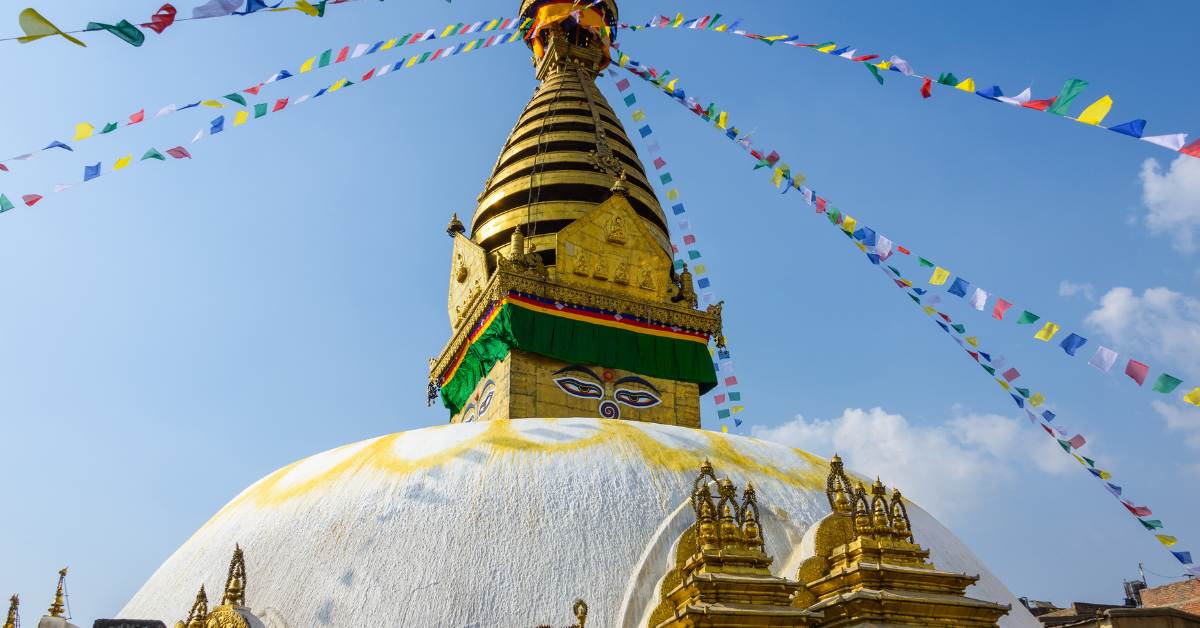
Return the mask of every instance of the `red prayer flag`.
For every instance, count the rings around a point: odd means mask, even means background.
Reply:
[[[1023,107],[1029,108],[1041,111],[1045,111],[1053,104],[1057,97],[1045,100],[1031,100],[1022,104]]]
[[[8,172],[9,170],[9,168],[3,164],[1,162],[0,165],[0,171]]]
[[[373,76],[376,68],[372,68],[362,76],[360,80],[365,81],[370,80]]]
[[[780,160],[780,155],[776,151],[772,151],[765,159],[767,163],[773,166]]]
[[[696,241],[696,237],[692,234],[688,234],[683,236],[683,242],[686,244],[694,244]]]
[[[1190,144],[1181,148],[1179,152],[1190,155],[1191,156],[1200,158],[1200,138]]]
[[[630,81],[624,78],[616,83],[616,85],[619,91],[623,92],[629,89],[630,85]]]
[[[144,120],[144,109],[143,109],[129,116],[129,125],[140,123]]]
[[[724,383],[726,387],[736,386],[738,382],[736,376],[725,377]]]
[[[926,77],[923,82],[922,86],[920,90],[922,97],[927,99],[931,97],[931,88],[932,82],[930,78]]]
[[[902,246],[897,246],[897,250],[903,254],[907,255],[911,255],[911,251]]]
[[[938,312],[938,313],[942,319],[943,318],[947,323],[952,323],[952,319],[946,314],[941,312]]]
[[[665,160],[661,157],[657,157],[653,163],[656,169],[662,169],[666,164]]]
[[[178,147],[171,148],[166,151],[168,155],[172,156],[173,158],[177,159],[192,158],[191,154],[189,153],[187,149],[181,146],[176,146]]]
[[[256,85],[249,88],[244,89],[243,91],[250,94],[254,95],[258,95],[260,90],[262,86],[262,83]]]
[[[826,207],[827,201],[819,196],[816,199],[816,208],[817,213],[823,213],[826,211]]]
[[[335,64],[336,63],[344,62],[347,58],[350,50],[349,46],[345,46],[339,53],[335,60]]]
[[[433,61],[439,58],[445,49],[437,49],[430,58],[429,61]]]
[[[273,112],[277,112],[283,109],[287,106],[288,102],[288,98],[282,98],[277,100],[272,110]]]
[[[1006,371],[1003,374],[1004,379],[1010,383],[1021,376],[1020,375],[1016,368],[1011,368]]]
[[[142,27],[148,28],[154,31],[158,34],[162,34],[165,29],[173,24],[176,18],[177,9],[169,3],[163,5],[155,14],[151,16],[150,22],[141,24]]]
[[[1142,386],[1148,373],[1148,366],[1135,360],[1130,359],[1125,370],[1125,374],[1135,381],[1136,381],[1139,386]]]
[[[1139,517],[1146,517],[1152,515],[1152,511],[1147,507],[1135,506],[1125,500],[1121,499],[1121,503],[1133,514]]]
[[[726,400],[726,393],[721,393],[716,395],[715,395],[713,400],[716,405],[723,405]]]
[[[492,45],[495,41],[497,37],[494,35],[488,39],[482,47],[488,47]]]
[[[1086,439],[1081,434],[1077,434],[1067,442],[1075,449],[1079,449],[1083,447],[1086,443]]]
[[[1051,436],[1054,437],[1055,435],[1052,429],[1044,424],[1041,424],[1042,428]]]
[[[1013,304],[1001,298],[1002,299],[997,299],[993,312],[993,317],[998,320],[1003,320],[1005,314],[1013,305]]]
[[[977,352],[967,351],[968,354],[977,362],[979,362],[979,355]]]
[[[857,62],[864,62],[873,60],[879,58],[879,55],[875,54],[871,54],[869,55],[865,55],[852,58],[851,60]]]
[[[30,207],[34,206],[35,204],[43,198],[41,195],[35,194],[22,195],[22,199],[25,204]]]
[[[677,246],[673,244],[672,245],[672,251],[674,254],[678,254],[679,252],[679,250]]]
[[[423,33],[416,33],[412,35],[412,37],[408,40],[407,44],[411,44],[417,42],[423,35]]]

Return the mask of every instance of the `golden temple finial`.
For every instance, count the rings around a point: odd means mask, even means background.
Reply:
[[[246,572],[243,552],[239,544],[235,544],[235,551],[231,559],[221,605],[245,606]]]
[[[892,529],[889,513],[889,505],[887,499],[886,489],[878,477],[872,486],[872,497],[871,504],[873,532],[877,535],[882,536],[891,535]]]
[[[581,599],[577,599],[574,603],[573,607],[573,611],[577,620],[577,628],[585,628],[585,625],[588,613],[588,606],[585,601]]]
[[[826,483],[826,493],[833,513],[851,514],[853,492],[852,485],[844,470],[842,459],[836,454],[830,459],[830,471]]]
[[[890,509],[893,530],[893,534],[900,539],[905,539],[911,542],[915,542],[911,527],[911,523],[899,489],[893,489],[893,493],[891,498]]]
[[[10,605],[8,609],[7,618],[3,628],[16,628],[18,619],[19,601],[19,596],[15,594],[10,597]]]
[[[62,617],[65,610],[65,597],[64,593],[65,583],[65,579],[68,572],[68,567],[64,567],[58,571],[59,579],[54,600],[48,611],[49,616],[57,618]]]
[[[757,495],[752,483],[748,481],[743,493],[742,505],[739,514],[739,519],[742,529],[742,536],[748,549],[762,551],[765,545],[765,541],[759,521],[760,514],[757,499]]]
[[[611,188],[611,193],[623,196],[628,196],[628,188],[626,184],[627,177],[623,168],[619,171],[619,175],[614,178],[614,182]]]
[[[207,623],[208,615],[208,601],[204,586],[202,584],[199,590],[185,620],[176,622],[175,628],[205,628]]]
[[[447,235],[452,238],[459,234],[464,234],[466,229],[464,225],[457,216],[456,212],[454,211],[446,229]]]

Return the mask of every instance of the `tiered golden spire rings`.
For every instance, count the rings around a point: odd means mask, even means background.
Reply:
[[[207,624],[208,614],[208,602],[206,593],[203,585],[201,585],[199,590],[185,620],[180,621],[175,624],[175,628],[205,628]]]
[[[48,613],[50,617],[62,617],[65,610],[65,593],[64,595],[65,579],[68,572],[68,567],[64,567],[59,570],[59,578],[56,593],[52,604],[48,609]]]
[[[856,490],[845,472],[841,458],[835,454],[831,461],[826,484],[826,494],[833,512],[853,517],[855,536],[885,536],[912,541],[913,537],[909,516],[899,489],[893,489],[891,497],[887,496],[887,490],[878,477],[872,486],[869,498],[866,489],[860,482]]]
[[[245,606],[246,571],[243,552],[239,545],[235,545],[235,551],[230,563],[225,586],[225,590],[222,598],[221,605]]]
[[[10,599],[10,605],[8,609],[7,618],[3,628],[15,628],[18,620],[19,600],[19,596],[15,594]]]

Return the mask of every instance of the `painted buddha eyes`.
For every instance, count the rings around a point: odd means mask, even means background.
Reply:
[[[561,377],[554,380],[557,385],[566,393],[573,396],[583,398],[593,398],[598,399],[604,396],[603,388],[598,385],[575,378],[571,377]]]
[[[475,421],[477,417],[476,408],[474,404],[470,404],[463,410],[463,417],[462,422],[467,423]]]
[[[490,407],[495,395],[495,386],[494,381],[488,380],[480,396],[478,414],[481,418],[485,414]]]
[[[575,397],[587,399],[605,399],[605,382],[610,382],[614,389],[612,397],[617,403],[633,408],[643,409],[662,404],[661,394],[653,384],[642,378],[635,376],[629,376],[614,380],[613,371],[605,370],[602,377],[584,365],[571,365],[556,372],[554,382],[567,394]],[[607,418],[619,418],[619,411],[611,401],[603,401],[600,407],[601,415]]]

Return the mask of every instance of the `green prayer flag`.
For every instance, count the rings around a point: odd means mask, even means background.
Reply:
[[[986,365],[980,364],[981,368],[982,368],[990,374],[994,376],[996,372],[994,368]]]
[[[432,51],[430,51],[423,54],[418,62],[418,64],[425,63],[432,54]]]
[[[913,300],[915,303],[920,304],[921,302],[920,298],[912,294],[908,294],[909,298]]]
[[[1069,442],[1060,439],[1056,439],[1060,445],[1067,453],[1071,453],[1071,446]]]
[[[143,161],[147,159],[156,159],[161,161],[165,161],[165,157],[158,151],[154,148],[148,149],[139,161]]]
[[[710,30],[716,27],[719,21],[722,16],[720,13],[716,13],[709,24],[708,27]]]
[[[85,30],[89,31],[102,30],[106,30],[127,43],[135,47],[139,47],[144,43],[145,35],[139,28],[126,20],[122,20],[115,25],[93,22],[89,22]]]
[[[631,93],[624,98],[624,102],[625,102],[627,106],[631,106],[638,101],[636,101],[636,96]]]
[[[0,213],[13,209],[14,205],[10,202],[6,195],[0,193]]]
[[[1014,387],[1014,389],[1020,393],[1022,397],[1028,399],[1030,396],[1030,391],[1028,388]]]
[[[659,177],[662,184],[666,184],[671,183],[673,179],[670,173],[665,173]]]
[[[1088,86],[1088,82],[1080,79],[1068,79],[1064,84],[1059,94],[1046,112],[1058,115],[1065,115],[1067,109],[1073,100]]]
[[[246,106],[247,103],[245,99],[241,94],[235,93],[231,93],[223,97],[242,106]]]
[[[730,392],[728,396],[730,401],[741,401],[741,392]]]
[[[718,409],[718,417],[721,419],[726,419],[730,417],[730,410],[726,409]]]
[[[1082,459],[1091,467],[1095,467],[1095,461],[1085,456],[1081,456]]]
[[[326,67],[331,62],[332,56],[332,49],[328,49],[320,55],[318,62],[318,67]]]
[[[1026,310],[1022,313],[1017,322],[1017,324],[1021,325],[1026,324],[1032,324],[1041,318],[1037,315]]]
[[[1163,527],[1161,520],[1147,520],[1139,518],[1138,517],[1138,521],[1148,530],[1152,530],[1159,529]]]
[[[1161,393],[1168,394],[1174,391],[1183,381],[1166,373],[1164,373],[1159,376],[1153,387],[1153,391]]]
[[[876,66],[868,62],[862,64],[867,68],[867,69],[874,77],[877,82],[881,85],[884,85],[884,80]]]
[[[116,122],[111,122],[106,124],[100,132],[100,134],[104,134],[109,133],[117,129],[120,125]]]
[[[894,266],[888,265],[887,268],[892,271],[895,275],[899,277],[903,277],[902,273],[897,269]]]
[[[964,325],[960,324],[951,324],[952,328],[960,334],[965,333],[966,329]]]
[[[255,114],[255,119],[260,118],[266,115],[268,111],[268,105],[265,103],[259,103],[254,106]]]
[[[945,85],[956,86],[960,82],[957,78],[953,73],[942,73],[937,80],[937,83]]]
[[[923,257],[919,257],[919,265],[922,267],[934,267],[935,265],[931,262]]]

